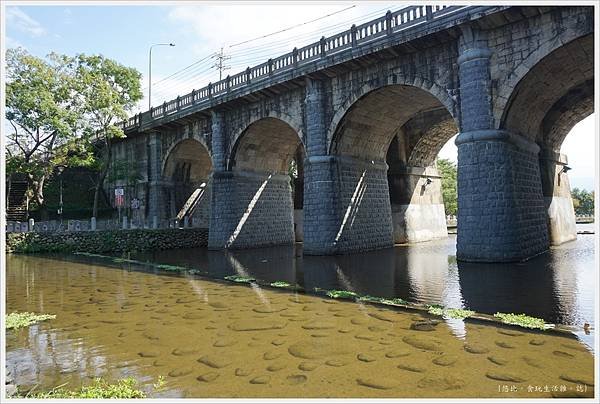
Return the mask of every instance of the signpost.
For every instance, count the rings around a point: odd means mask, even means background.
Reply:
[[[124,189],[122,188],[115,188],[115,206],[116,206],[118,210],[118,214],[119,222],[121,222],[121,209],[124,205]]]

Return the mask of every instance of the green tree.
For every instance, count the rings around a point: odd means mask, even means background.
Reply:
[[[586,189],[572,188],[571,194],[576,215],[593,216],[594,214],[594,193],[592,190],[591,192],[584,190]]]
[[[6,55],[7,82],[6,87],[6,118],[11,127],[7,135],[7,174],[21,173],[26,175],[29,183],[28,199],[32,198],[43,213],[45,209],[44,187],[57,165],[73,165],[88,164],[91,158],[82,143],[76,141],[78,130],[81,124],[77,97],[73,97],[74,89],[74,82],[67,72],[65,60],[56,54],[49,55],[47,61],[29,54],[21,48],[7,50]]]
[[[458,210],[457,195],[457,168],[455,163],[447,159],[443,159],[437,158],[437,167],[442,178],[442,193],[445,210],[446,215],[456,215]]]
[[[107,175],[112,153],[112,140],[125,136],[118,123],[127,118],[128,113],[142,97],[140,82],[141,78],[141,73],[135,69],[124,66],[112,60],[100,55],[89,56],[81,54],[70,60],[77,87],[77,91],[82,101],[82,113],[85,119],[85,131],[89,136],[89,145],[93,147],[97,171],[98,173],[96,181],[92,215],[96,218],[98,211],[98,199]]]

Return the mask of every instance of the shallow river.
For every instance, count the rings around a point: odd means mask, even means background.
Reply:
[[[140,271],[130,271],[98,264],[70,262],[60,259],[26,256],[8,256],[7,261],[7,312],[26,311],[56,314],[58,318],[17,331],[7,331],[7,364],[19,386],[45,391],[62,384],[75,388],[101,375],[109,380],[133,376],[150,395],[156,397],[507,397],[594,396],[593,354],[577,338],[501,327],[468,321],[433,322],[422,314],[263,288],[255,284],[239,285],[198,278]],[[426,296],[425,288],[434,288],[437,283],[425,281],[440,268],[422,263],[423,275],[415,271],[409,278],[411,297]],[[335,272],[335,283],[349,289],[354,285],[374,285],[368,274],[347,273],[343,267]],[[385,279],[378,271],[378,263],[365,258],[364,263],[392,287],[382,286],[381,292],[396,295],[397,278]],[[239,272],[249,265],[243,257],[233,255]],[[153,387],[161,375],[166,382],[164,390],[157,392]],[[309,284],[305,270],[293,273],[295,281],[301,273],[305,286]],[[515,287],[526,292],[521,280],[512,278]],[[556,283],[555,273],[549,280],[537,279],[551,286]],[[278,279],[285,280],[292,274],[284,271]],[[485,279],[478,286],[492,289]],[[446,258],[446,273],[451,269]]]
[[[226,254],[199,249],[160,251],[149,253],[131,254],[130,258],[148,262],[176,265],[196,269],[210,278],[222,278],[229,275],[245,275],[268,282],[281,281],[299,285],[310,292],[315,288],[348,290],[363,294],[388,298],[399,298],[418,303],[438,304],[455,308],[466,308],[491,315],[497,312],[522,313],[542,318],[549,323],[572,325],[581,330],[586,322],[594,328],[596,283],[594,247],[595,235],[579,235],[577,240],[553,248],[548,252],[526,262],[517,264],[469,264],[456,261],[456,235],[448,239],[352,255],[329,257],[302,256],[301,243],[295,246],[236,251]],[[594,342],[593,336],[581,332],[577,335],[591,347]],[[579,230],[594,230],[594,224],[578,225]]]

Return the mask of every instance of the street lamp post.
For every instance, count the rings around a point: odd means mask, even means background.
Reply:
[[[151,99],[151,88],[152,80],[151,76],[152,72],[152,48],[156,46],[169,46],[173,47],[176,45],[172,43],[157,43],[159,44],[154,44],[150,46],[149,53],[149,77],[148,86],[149,92],[148,96],[149,110],[150,110],[152,106]]]

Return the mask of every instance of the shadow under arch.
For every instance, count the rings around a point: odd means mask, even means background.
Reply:
[[[304,147],[300,133],[284,120],[273,117],[265,117],[253,121],[236,135],[230,149],[227,164],[227,171],[217,174],[219,184],[213,204],[218,211],[211,222],[211,236],[209,236],[209,248],[214,249],[250,248],[277,245],[293,244],[295,240],[294,211],[292,184],[292,161],[304,160],[296,156],[303,155]]]
[[[195,225],[202,227],[208,227],[210,212],[210,179],[212,171],[212,158],[208,149],[204,143],[194,138],[187,138],[175,143],[167,152],[162,168],[162,177],[167,182],[169,198],[168,205],[168,217],[181,221],[185,217],[190,217]]]
[[[457,133],[458,129],[453,113],[454,106],[448,96],[432,83],[420,82],[420,86],[395,83],[362,88],[363,94],[343,111],[343,116],[334,119],[331,125],[338,124],[335,128],[331,127],[332,135],[328,153],[336,159],[340,175],[338,189],[342,190],[340,208],[344,211],[334,243],[353,244],[354,228],[376,240],[370,247],[375,248],[388,247],[394,243],[419,242],[447,237],[446,219],[441,190],[441,178],[435,165],[435,158],[445,143]],[[354,246],[342,247],[349,250]]]
[[[536,54],[529,69],[521,75],[508,99],[499,124],[501,129],[507,130],[535,143],[540,147],[539,160],[540,178],[548,229],[549,241],[551,245],[558,245],[576,238],[577,233],[569,180],[567,174],[568,157],[560,153],[562,142],[574,126],[593,112],[594,108],[594,42],[593,33],[574,38],[544,55]]]

